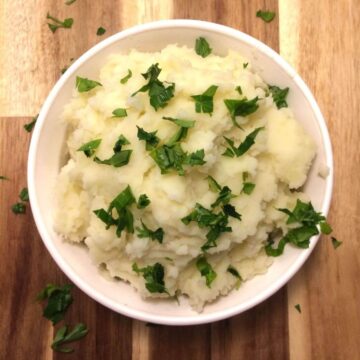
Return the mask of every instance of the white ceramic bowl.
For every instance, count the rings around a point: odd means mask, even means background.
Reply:
[[[316,244],[317,238],[312,238],[310,249],[302,250],[288,245],[283,256],[277,258],[266,274],[258,276],[242,285],[239,291],[235,291],[213,303],[206,306],[203,312],[199,314],[192,310],[185,299],[181,299],[179,307],[174,301],[145,301],[127,284],[110,280],[101,275],[84,248],[63,242],[54,231],[51,215],[54,183],[60,168],[65,162],[64,142],[65,134],[65,126],[59,121],[64,105],[70,100],[77,74],[97,79],[99,70],[106,62],[108,55],[118,52],[125,52],[133,48],[145,51],[156,51],[172,43],[193,46],[196,38],[202,36],[208,39],[216,54],[225,55],[228,49],[238,50],[248,58],[267,83],[290,88],[288,102],[296,117],[316,141],[318,148],[317,156],[309,175],[305,191],[311,198],[315,208],[327,215],[331,198],[333,178],[333,163],[331,145],[326,125],[315,99],[299,75],[275,52],[259,41],[237,30],[213,23],[190,20],[166,20],[137,26],[114,35],[96,45],[79,58],[58,81],[47,98],[41,110],[31,141],[28,164],[28,185],[32,210],[40,234],[48,250],[61,269],[75,284],[96,301],[115,311],[128,316],[153,323],[176,325],[185,325],[205,323],[223,319],[240,313],[265,300],[283,286],[299,269],[308,257]],[[326,179],[320,178],[316,173],[325,165],[331,171]]]

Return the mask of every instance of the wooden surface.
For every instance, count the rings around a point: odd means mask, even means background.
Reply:
[[[360,254],[359,247],[360,219],[360,152],[357,147],[360,134],[360,97],[358,87],[360,68],[360,5],[358,0],[251,0],[151,0],[79,0],[67,7],[62,0],[1,0],[0,8],[0,175],[6,175],[11,181],[0,181],[0,335],[0,359],[173,359],[274,359],[279,360],[360,359]],[[54,354],[50,348],[54,328],[41,315],[41,308],[34,300],[37,292],[48,282],[63,283],[68,281],[46,251],[38,234],[28,206],[26,215],[14,215],[10,210],[22,187],[26,186],[26,159],[30,135],[21,128],[38,111],[48,92],[60,76],[60,69],[103,38],[135,24],[165,18],[191,18],[209,20],[235,27],[258,38],[277,50],[294,65],[313,91],[327,121],[333,144],[335,163],[335,188],[329,220],[343,244],[336,252],[327,239],[322,239],[309,260],[288,285],[267,301],[246,313],[214,324],[184,328],[178,327],[150,326],[114,313],[93,301],[78,289],[74,290],[75,301],[67,314],[68,323],[85,322],[90,328],[89,336],[75,344],[76,352],[71,355]],[[60,18],[73,17],[75,21],[72,30],[61,29],[53,35],[46,26],[46,11]],[[272,23],[266,24],[254,16],[258,9],[276,10],[277,16]],[[108,31],[101,37],[96,36],[96,30],[101,25]],[[301,315],[293,308],[296,303],[302,304]]]

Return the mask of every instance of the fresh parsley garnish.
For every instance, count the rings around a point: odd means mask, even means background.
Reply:
[[[129,68],[128,71],[127,75],[120,80],[121,85],[122,84],[126,84],[128,80],[132,77],[132,72]]]
[[[192,166],[201,165],[203,165],[207,162],[204,160],[205,154],[204,149],[200,149],[186,156],[184,163],[184,164]]]
[[[335,237],[331,237],[332,244],[334,249],[336,249],[340,246],[342,245],[342,241],[337,240]]]
[[[99,82],[85,78],[84,78],[77,76],[76,79],[76,87],[78,91],[78,92],[82,93],[83,92],[87,92],[98,86],[102,86],[103,85]]]
[[[219,86],[211,85],[203,94],[190,96],[195,100],[195,111],[198,113],[207,113],[211,115],[213,111],[213,98]]]
[[[101,35],[105,34],[106,30],[105,28],[101,27],[100,26],[97,30],[96,35],[99,36],[103,36]]]
[[[220,187],[219,195],[215,202],[212,204],[211,205],[212,208],[214,208],[222,204],[224,205],[229,203],[229,202],[234,196],[232,193],[231,189],[227,186],[223,186],[225,187]],[[219,185],[218,183],[217,185]]]
[[[49,283],[44,289],[39,292],[37,296],[37,300],[40,301],[47,300],[47,303],[43,311],[43,316],[48,319],[52,321],[53,325],[64,319],[64,315],[70,305],[73,301],[73,298],[71,294],[72,285],[68,284],[61,286],[54,285]]]
[[[247,100],[247,98],[239,99],[225,99],[224,102],[229,112],[234,125],[237,127],[241,128],[236,121],[236,116],[242,116],[244,117],[249,115],[255,112],[259,107],[257,103],[259,99],[256,97],[250,100]]]
[[[35,117],[33,117],[31,122],[24,125],[24,129],[28,132],[30,133],[33,129],[35,125],[39,115],[38,113]]]
[[[234,89],[240,94],[238,95],[242,95],[243,94],[241,86],[238,86]]]
[[[268,23],[272,21],[275,17],[275,12],[269,11],[258,10],[256,13],[256,17],[258,17],[262,19],[263,20]]]
[[[12,208],[13,213],[18,214],[25,214],[26,212],[26,205],[23,203],[17,203],[13,205],[12,204],[11,210]]]
[[[75,349],[67,347],[63,347],[64,344],[70,343],[78,340],[86,336],[88,332],[88,328],[83,323],[79,323],[74,326],[73,330],[69,331],[68,327],[69,326],[65,325],[58,329],[51,345],[52,349],[55,351],[63,353],[71,353]]]
[[[140,238],[149,238],[152,240],[157,240],[160,244],[163,242],[164,232],[162,228],[157,228],[159,229],[153,230],[149,229],[143,222],[141,219],[141,223],[142,227],[136,227],[137,232],[138,230],[137,236]]]
[[[26,187],[24,188],[23,188],[19,194],[19,198],[23,201],[29,201],[29,199],[28,188]]]
[[[150,204],[151,201],[150,200],[146,194],[141,194],[139,197],[137,204],[137,208],[140,209],[142,209],[146,207]]]
[[[243,69],[246,69],[247,68],[249,63],[243,63]]]
[[[300,313],[301,313],[301,308],[300,304],[297,304],[293,307]]]
[[[0,176],[0,180],[8,180],[10,179],[5,176]]]
[[[202,37],[198,37],[200,38],[197,38],[195,44],[195,48],[196,54],[197,54],[204,58],[211,54],[212,50],[212,49],[206,39]]]
[[[125,228],[130,234],[134,232],[133,222],[134,222],[133,216],[129,208],[132,204],[136,202],[135,198],[129,185],[123,191],[118,194],[116,198],[112,200],[107,210],[102,209],[98,209],[93,211],[96,216],[103,222],[106,224],[106,230],[112,226],[116,225],[116,233],[119,238],[122,232]],[[113,212],[114,208],[117,214],[117,218],[114,217]]]
[[[213,177],[209,175],[207,178],[208,182],[209,188],[212,192],[217,192],[221,191],[221,187]]]
[[[95,151],[99,146],[100,145],[102,140],[100,139],[97,139],[90,141],[82,145],[77,151],[83,151],[84,153],[87,157],[91,157],[95,152]]]
[[[193,120],[180,119],[169,117],[163,117],[163,119],[168,120],[183,128],[190,128],[194,127],[195,123],[195,121]]]
[[[119,108],[115,109],[112,113],[114,118],[115,117],[126,117],[127,115],[127,110],[124,108]]]
[[[216,279],[217,275],[213,268],[212,267],[204,256],[202,256],[198,258],[196,262],[196,266],[202,276],[205,277],[207,287],[210,288],[213,281]]]
[[[233,205],[229,204],[224,204],[222,208],[225,215],[233,217],[239,220],[241,220],[241,214],[238,213]]]
[[[250,182],[244,182],[243,185],[242,192],[248,195],[250,195],[253,191],[255,187],[255,184]]]
[[[170,83],[166,86],[163,84],[166,82],[162,82],[157,78],[162,70],[158,67],[158,63],[151,65],[147,72],[141,75],[149,82],[130,96],[134,96],[140,92],[148,92],[150,99],[150,104],[156,111],[160,108],[164,108],[168,103],[170,99],[174,96],[175,87],[175,83]]]
[[[289,91],[289,88],[287,87],[283,89],[277,86],[273,86],[269,85],[269,90],[278,109],[285,107],[289,107],[288,106],[286,99],[287,96]]]
[[[300,248],[309,248],[311,237],[319,234],[318,225],[326,222],[326,218],[320,213],[315,211],[311,202],[305,203],[298,199],[294,209],[291,211],[288,209],[277,209],[286,214],[288,217],[286,224],[290,225],[293,224],[299,224],[299,226],[294,228],[289,229],[285,236],[282,237],[279,242],[277,248],[273,248],[273,240],[269,237],[268,244],[264,247],[268,256],[278,256],[282,254],[287,243],[291,243]],[[328,231],[327,225],[322,225],[323,230]]]
[[[255,139],[259,132],[265,128],[263,127],[259,127],[246,136],[245,140],[237,147],[234,145],[234,141],[226,137],[224,137],[224,138],[230,147],[226,148],[226,150],[223,154],[224,156],[233,157],[237,157],[241,156],[249,150],[255,142]]]
[[[330,225],[326,221],[322,221],[321,223],[320,221],[320,230],[322,234],[329,235],[331,232],[332,234],[332,229]]]
[[[147,132],[142,128],[138,126],[137,127],[138,129],[137,136],[139,140],[142,140],[146,142],[146,150],[149,151],[155,148],[158,144],[160,140],[156,135],[157,131],[151,132]]]
[[[131,153],[132,155],[132,150],[122,150],[123,145],[127,145],[131,143],[122,135],[120,135],[113,148],[114,154],[109,158],[104,160],[100,160],[98,157],[94,157],[94,161],[99,164],[111,165],[112,166],[117,167],[121,167],[127,165],[130,159]]]
[[[145,280],[145,286],[150,293],[165,293],[169,294],[165,286],[164,277],[164,266],[159,263],[155,263],[154,265],[150,265],[142,268],[139,268],[135,262],[132,266],[133,271],[138,274],[142,274]]]
[[[239,280],[243,280],[242,279],[239,273],[235,267],[231,265],[229,265],[227,269],[227,273],[228,272]]]
[[[57,29],[62,28],[71,28],[73,24],[74,20],[71,18],[67,18],[63,21],[60,20],[52,16],[48,13],[47,14],[47,19],[48,19],[54,22],[52,23],[48,23],[48,26],[50,30],[54,33],[55,33]]]

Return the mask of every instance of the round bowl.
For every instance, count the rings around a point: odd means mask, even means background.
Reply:
[[[61,269],[78,287],[95,300],[118,313],[148,322],[172,325],[192,325],[215,321],[235,315],[253,307],[266,299],[282,287],[299,269],[309,256],[319,237],[312,238],[309,249],[303,250],[288,246],[284,254],[275,260],[268,272],[242,284],[240,289],[207,305],[201,314],[192,310],[185,299],[181,298],[179,307],[175,302],[143,300],[130,285],[104,277],[92,262],[85,247],[76,246],[63,241],[54,231],[51,213],[55,180],[65,160],[65,125],[59,120],[64,106],[71,98],[77,74],[90,78],[97,78],[99,70],[106,62],[108,55],[118,52],[125,52],[133,48],[144,51],[157,51],[171,43],[193,46],[196,38],[200,36],[207,38],[216,54],[225,55],[228,49],[237,50],[247,57],[266,82],[283,87],[290,87],[288,102],[296,117],[317,143],[318,151],[307,181],[304,190],[310,197],[316,209],[327,215],[330,204],[333,180],[333,163],[331,145],[327,128],[320,110],[311,92],[296,72],[274,51],[261,42],[237,30],[213,23],[191,20],[165,20],[137,26],[123,31],[112,36],[99,43],[77,59],[59,80],[51,91],[42,108],[31,141],[28,163],[28,185],[32,210],[37,227],[45,245],[53,258]],[[318,176],[318,172],[325,166],[329,169],[329,174],[325,179]]]

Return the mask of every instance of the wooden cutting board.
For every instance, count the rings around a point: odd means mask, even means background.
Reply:
[[[265,359],[315,359],[360,359],[360,253],[359,249],[360,217],[360,153],[358,145],[360,134],[360,100],[358,87],[360,70],[360,8],[358,0],[242,0],[122,0],[78,0],[70,6],[64,4],[65,0],[1,0],[0,6],[0,175],[6,175],[10,180],[0,182],[0,335],[0,359],[183,359]],[[185,327],[153,326],[121,316],[96,303],[78,289],[74,289],[75,300],[67,315],[68,322],[73,324],[81,320],[91,329],[87,337],[75,344],[75,353],[68,355],[53,353],[49,347],[54,335],[52,325],[42,317],[42,309],[34,300],[37,293],[46,283],[69,283],[45,249],[36,229],[29,206],[25,215],[14,215],[10,209],[22,187],[26,186],[26,161],[30,135],[23,130],[23,125],[37,113],[47,94],[59,77],[62,68],[102,39],[132,25],[165,18],[187,18],[209,20],[239,29],[263,41],[279,52],[294,65],[313,91],[326,118],[332,138],[335,161],[335,188],[329,220],[343,245],[335,251],[328,239],[321,239],[310,259],[289,284],[264,303],[245,313],[227,320],[203,326]],[[52,35],[46,24],[47,11],[59,18],[74,17],[74,25],[71,30],[61,29]],[[268,25],[254,15],[259,8],[276,11],[276,19]],[[100,25],[107,29],[105,35],[98,37],[95,32]],[[301,304],[301,315],[294,308],[295,304]]]

